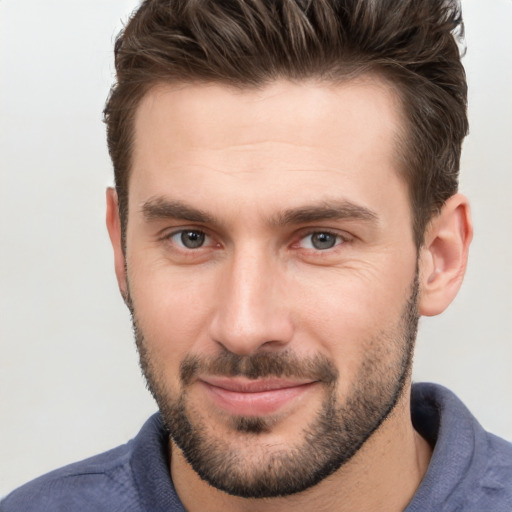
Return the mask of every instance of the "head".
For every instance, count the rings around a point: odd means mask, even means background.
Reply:
[[[460,25],[459,13],[452,3],[432,1],[259,2],[171,1],[144,1],[116,42],[117,79],[105,111],[117,193],[109,192],[107,222],[114,247],[119,286],[131,311],[142,368],[174,441],[173,461],[182,456],[202,479],[229,493],[246,497],[270,497],[300,492],[317,483],[353,459],[369,439],[394,431],[393,422],[406,420],[412,356],[419,314],[436,314],[445,308],[460,286],[471,232],[465,200],[456,194],[461,140],[467,130],[464,75],[453,33]]]

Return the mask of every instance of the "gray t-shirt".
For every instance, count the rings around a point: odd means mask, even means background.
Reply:
[[[427,473],[405,512],[512,512],[512,444],[485,431],[458,398],[446,388],[432,384],[414,384],[411,407],[414,426],[435,448]],[[186,512],[174,489],[168,468],[168,437],[159,415],[155,414],[146,422],[137,436],[126,444],[107,452],[49,473],[15,490],[0,503],[0,512]]]

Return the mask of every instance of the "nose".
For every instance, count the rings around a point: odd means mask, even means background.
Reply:
[[[263,251],[249,250],[236,252],[224,266],[219,285],[215,311],[211,324],[210,335],[213,340],[231,352],[241,355],[250,355],[262,349],[267,350],[281,350],[291,341],[293,334],[293,326],[288,304],[284,269],[280,268],[278,258]]]

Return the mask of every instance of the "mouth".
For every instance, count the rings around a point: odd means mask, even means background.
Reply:
[[[233,415],[246,416],[263,416],[274,413],[288,405],[299,400],[316,385],[316,381],[295,380],[275,378],[252,380],[244,378],[206,377],[199,380],[210,399],[217,407]]]

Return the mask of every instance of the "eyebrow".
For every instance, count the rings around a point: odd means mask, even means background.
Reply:
[[[170,201],[162,197],[159,197],[150,199],[144,203],[141,210],[146,221],[149,221],[163,219],[176,219],[199,223],[212,224],[215,222],[214,218],[204,211],[187,205],[180,201]]]
[[[377,222],[378,216],[375,212],[364,206],[358,205],[346,200],[336,201],[324,201],[319,204],[313,204],[287,210],[276,215],[271,221],[272,224],[277,225],[302,224],[328,220],[358,220],[373,223]]]
[[[337,200],[333,201],[323,201],[318,204],[313,204],[285,210],[274,215],[269,220],[269,224],[273,226],[281,226],[303,224],[328,220],[356,220],[373,223],[377,223],[378,215],[368,208],[345,200]],[[143,204],[141,210],[146,221],[166,219],[176,219],[205,224],[219,224],[218,220],[205,211],[188,205],[180,201],[172,201],[162,197],[150,198]]]

